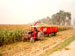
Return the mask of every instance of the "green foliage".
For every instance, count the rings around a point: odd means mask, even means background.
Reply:
[[[72,27],[58,27],[58,30],[61,31],[72,29]]]
[[[3,44],[4,40],[3,32],[1,30],[0,32],[0,46]]]
[[[6,31],[0,31],[0,46],[4,44],[7,44],[12,43],[17,41],[21,41],[22,40],[22,36],[23,36],[25,31],[23,30],[10,31],[4,30]]]
[[[0,31],[0,46],[4,44],[8,44],[20,41],[22,41],[22,36],[25,34],[23,33],[27,30],[18,29],[15,31],[7,31],[9,30]],[[60,27],[58,28],[60,32],[61,31],[71,29],[71,27]]]

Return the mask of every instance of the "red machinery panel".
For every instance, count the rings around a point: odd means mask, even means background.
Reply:
[[[48,33],[57,32],[58,31],[58,27],[41,27],[41,31],[45,32],[43,33]]]

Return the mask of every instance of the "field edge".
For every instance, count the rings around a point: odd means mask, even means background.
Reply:
[[[75,41],[75,35],[71,37],[58,45],[57,45],[51,49],[50,48],[50,52],[49,49],[44,55],[44,56],[48,56],[52,54],[52,53],[56,51],[64,48],[68,45],[73,41]],[[42,54],[41,53],[41,55],[42,55]]]

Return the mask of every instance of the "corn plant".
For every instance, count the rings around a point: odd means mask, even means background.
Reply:
[[[4,41],[3,31],[0,31],[0,46],[3,45]]]
[[[9,35],[9,34],[7,30],[3,31],[4,42],[5,44],[9,43],[9,38],[10,40]]]
[[[58,27],[59,31],[62,31],[72,29],[72,27]]]
[[[24,31],[23,30],[19,30],[19,29],[15,31],[15,35],[16,39],[15,37],[16,41],[21,41],[22,39],[22,35],[23,37]]]

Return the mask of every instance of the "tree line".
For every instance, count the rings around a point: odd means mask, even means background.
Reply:
[[[70,12],[66,12],[62,10],[61,10],[55,14],[52,15],[51,18],[49,16],[46,18],[41,19],[39,23],[40,24],[45,23],[45,24],[58,25],[71,25],[71,13]]]

